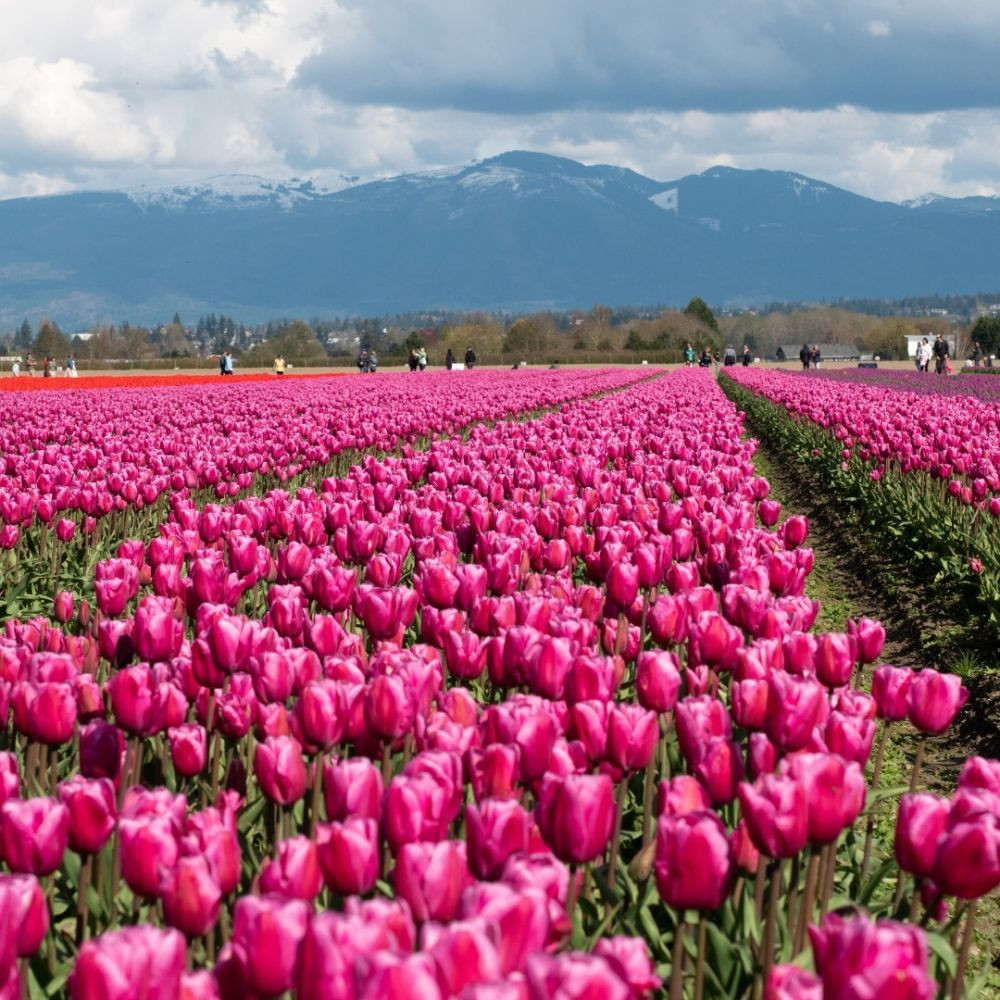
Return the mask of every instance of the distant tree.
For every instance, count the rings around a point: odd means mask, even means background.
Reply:
[[[191,352],[191,347],[184,327],[178,322],[175,314],[175,321],[168,325],[163,332],[163,355],[169,357],[175,357],[188,356]]]
[[[860,341],[860,347],[884,360],[897,360],[906,358],[907,344],[906,337],[919,333],[918,328],[899,317],[885,319],[867,331]]]
[[[970,341],[977,341],[983,350],[985,354],[996,354],[1000,348],[1000,316],[984,316],[979,317],[971,329],[969,335]]]
[[[699,297],[694,297],[689,302],[684,311],[688,315],[693,317],[699,320],[714,331],[718,332],[719,328],[715,315],[707,304]]]
[[[28,348],[32,345],[33,337],[31,325],[26,318],[18,328],[15,337],[15,344],[19,347]]]
[[[33,347],[34,353],[40,357],[63,357],[70,349],[69,341],[56,324],[48,319],[41,319],[39,323],[37,332]]]
[[[295,320],[280,327],[272,338],[253,347],[241,356],[241,364],[249,366],[268,367],[272,364],[275,357],[282,355],[288,363],[295,365],[316,364],[326,361],[327,354],[311,327],[303,321]]]
[[[640,351],[646,349],[646,344],[636,330],[630,328],[625,344],[625,349],[635,351]]]

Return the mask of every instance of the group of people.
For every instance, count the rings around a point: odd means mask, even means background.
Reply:
[[[744,345],[739,359],[736,350],[732,345],[728,345],[722,357],[721,361],[724,366],[731,366],[736,365],[738,360],[744,367],[748,367],[752,362],[752,353],[748,345]],[[712,352],[706,345],[697,359],[698,366],[704,368],[714,365],[718,367],[720,363],[720,357],[718,351]],[[683,352],[683,359],[686,367],[694,367],[696,360],[696,353],[691,343],[687,342]]]
[[[360,351],[357,364],[360,373],[375,373],[377,369],[377,357],[375,351],[367,347],[363,347]]]
[[[224,376],[229,375],[229,376],[233,375],[234,361],[233,357],[230,351],[226,351],[219,357],[220,375]]]
[[[800,360],[803,370],[807,370],[811,367],[819,370],[822,360],[821,352],[818,344],[811,347],[806,343],[804,343],[799,353]]]
[[[422,346],[418,348],[411,348],[408,359],[408,365],[411,372],[426,370],[428,361],[426,349]]]
[[[427,370],[428,362],[427,350],[422,346],[410,350],[408,357],[408,367],[411,372]],[[464,357],[464,367],[468,370],[473,369],[477,360],[476,355],[471,346],[466,349]],[[446,370],[452,370],[457,362],[452,349],[448,348],[445,356],[444,363]],[[361,367],[361,362],[359,358],[359,368],[364,371]],[[364,348],[361,355],[364,356]]]
[[[935,373],[940,374],[951,373],[952,369],[950,357],[950,350],[947,340],[938,332],[933,344],[929,344],[928,337],[924,336],[917,346],[915,353],[915,366],[918,371],[928,372],[930,363],[933,358],[935,365]]]
[[[44,356],[43,361],[43,377],[52,377],[57,368],[54,356]],[[71,352],[66,359],[64,373],[66,377],[79,377],[74,356]],[[29,353],[25,361],[25,368],[27,375],[33,376],[36,368],[36,361],[33,355]],[[16,358],[12,364],[12,373],[16,378],[21,372],[21,358]]]

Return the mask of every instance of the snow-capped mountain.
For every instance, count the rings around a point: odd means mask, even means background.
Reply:
[[[560,308],[606,304],[684,304],[695,294],[717,304],[846,297],[896,297],[935,292],[973,292],[996,287],[1000,266],[1000,198],[924,198],[902,204],[875,201],[797,173],[717,167],[672,181],[657,181],[618,166],[587,166],[571,160],[521,150],[453,169],[416,173],[331,190],[302,180],[275,181],[237,175],[159,191],[93,192],[0,202],[0,326],[47,314],[71,329],[96,320],[146,322],[220,311],[250,321],[288,315],[374,314],[425,308]]]
[[[206,210],[272,206],[285,210],[338,190],[327,186],[316,186],[313,181],[294,178],[284,182],[247,174],[216,175],[196,184],[159,188],[144,186],[126,191],[127,196],[137,205],[144,208],[154,207],[175,210],[198,208]]]

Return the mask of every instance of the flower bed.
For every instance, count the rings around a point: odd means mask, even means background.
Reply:
[[[207,506],[178,492],[153,539],[128,539],[95,567],[95,608],[80,609],[71,593],[55,595],[54,619],[8,623],[0,654],[7,753],[0,755],[0,898],[7,931],[0,967],[10,997],[24,984],[73,997],[157,997],[446,998],[650,997],[662,984],[674,996],[794,996],[933,996],[944,978],[961,985],[975,913],[969,901],[1000,883],[995,830],[1000,764],[971,761],[952,800],[919,794],[920,767],[914,767],[894,847],[872,838],[873,804],[902,790],[879,787],[880,760],[892,726],[943,732],[967,696],[957,678],[881,665],[870,695],[854,686],[864,665],[877,662],[885,633],[864,619],[844,634],[811,632],[818,608],[802,591],[813,561],[804,517],[785,519],[755,469],[740,415],[704,371],[684,371],[525,421],[507,421],[392,456],[371,456],[323,482]],[[961,942],[956,956],[946,937],[957,926]]]

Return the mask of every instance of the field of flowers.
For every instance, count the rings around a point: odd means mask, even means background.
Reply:
[[[723,379],[736,403],[753,414],[755,425],[790,453],[805,457],[827,489],[861,513],[874,533],[902,544],[910,560],[930,570],[937,581],[943,581],[967,593],[970,614],[980,618],[993,636],[1000,636],[1000,409],[992,392],[992,378],[971,376],[952,379],[914,373],[839,374],[834,377],[786,374],[751,369]]]
[[[617,371],[318,379],[7,394],[0,398],[0,541],[4,554],[4,630],[0,640],[0,995],[159,1000],[296,996],[305,1000],[640,1000],[647,997],[916,998],[977,996],[968,971],[977,900],[1000,884],[1000,762],[970,758],[950,797],[923,792],[920,750],[903,785],[884,784],[881,765],[894,733],[943,734],[969,697],[958,676],[880,662],[885,630],[862,618],[841,634],[816,631],[817,604],[803,592],[813,564],[806,518],[783,513],[755,466],[742,415],[706,371]],[[953,503],[984,517],[1000,485],[943,412],[916,453],[898,457],[886,438],[863,439],[852,415],[826,413],[813,382],[800,403],[781,383],[740,372],[744,386],[817,424],[869,471],[930,478],[933,447],[961,487]],[[899,819],[886,836],[876,813]],[[892,430],[887,408],[873,424]]]

